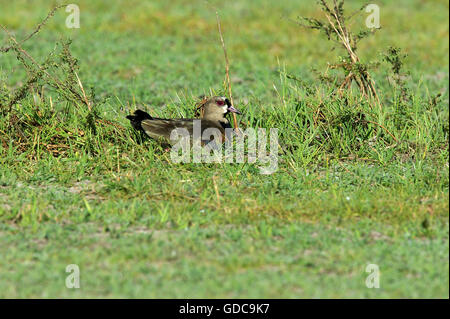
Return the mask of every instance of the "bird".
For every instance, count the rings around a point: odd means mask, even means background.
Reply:
[[[232,127],[225,115],[229,113],[243,114],[233,106],[228,98],[221,96],[215,96],[206,100],[203,105],[203,113],[200,119],[196,118],[182,118],[174,119],[158,118],[150,116],[147,112],[138,109],[131,115],[126,116],[134,129],[144,132],[147,136],[172,145],[175,142],[170,138],[173,130],[178,129],[186,129],[192,140],[194,132],[194,120],[200,120],[200,136],[203,136],[203,132],[209,128],[217,128],[222,135],[222,142],[226,137],[226,129]],[[202,140],[202,144],[207,144],[208,141]]]

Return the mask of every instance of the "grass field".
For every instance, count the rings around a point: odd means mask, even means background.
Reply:
[[[312,69],[323,70],[342,53],[316,31],[302,29],[291,20],[300,15],[321,17],[316,1],[208,1],[125,1],[76,1],[80,8],[80,29],[65,28],[67,14],[62,8],[40,32],[22,45],[37,61],[43,61],[59,41],[72,38],[71,53],[79,60],[79,75],[87,91],[95,87],[94,104],[100,118],[94,128],[90,123],[86,106],[67,102],[47,86],[43,99],[30,94],[12,107],[18,124],[11,126],[12,112],[0,117],[0,298],[87,298],[91,297],[198,298],[449,298],[449,166],[448,162],[449,102],[449,14],[448,1],[378,1],[382,29],[359,44],[358,53],[366,62],[377,58],[390,46],[398,46],[408,54],[404,66],[407,90],[412,94],[407,104],[400,103],[398,90],[389,80],[389,65],[381,65],[373,74],[384,107],[375,109],[350,92],[345,100],[329,98],[328,86],[320,82]],[[213,7],[218,7],[230,61],[235,104],[243,113],[239,121],[248,127],[279,128],[278,170],[272,175],[261,175],[256,164],[174,164],[157,141],[141,140],[124,117],[138,107],[165,118],[191,116],[199,95],[224,92],[224,60]],[[0,22],[22,40],[54,7],[49,1],[0,0]],[[0,93],[22,86],[27,76],[13,52],[0,53]],[[66,289],[66,267],[69,263],[80,266],[80,289]],[[380,289],[366,288],[367,264],[377,264],[380,270]],[[358,9],[364,1],[346,1],[349,12]],[[364,28],[364,16],[354,21],[354,29]],[[317,125],[315,115],[320,110],[324,120]],[[9,42],[2,32],[0,48]],[[362,113],[369,123],[356,120]],[[289,79],[293,74],[303,82]]]

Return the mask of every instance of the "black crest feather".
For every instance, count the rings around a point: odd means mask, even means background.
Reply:
[[[141,123],[144,120],[150,120],[153,118],[146,112],[141,110],[137,110],[132,114],[134,115],[129,115],[125,117],[130,120],[131,124],[134,128],[138,130],[142,130]]]

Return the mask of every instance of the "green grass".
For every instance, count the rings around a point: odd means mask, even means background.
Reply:
[[[448,298],[449,294],[448,37],[448,3],[444,1],[380,1],[382,31],[362,42],[358,52],[364,60],[373,60],[390,45],[400,46],[409,54],[404,68],[411,73],[406,82],[413,95],[406,108],[402,106],[387,79],[387,65],[373,73],[383,102],[383,109],[372,108],[352,93],[341,99],[326,98],[327,87],[316,80],[310,68],[325,69],[327,62],[335,60],[338,53],[315,32],[301,29],[287,18],[320,14],[313,2],[285,1],[210,2],[219,8],[230,60],[236,106],[243,112],[241,123],[251,127],[279,128],[279,168],[273,175],[260,175],[256,164],[173,164],[168,154],[153,140],[140,141],[124,117],[137,107],[149,110],[151,114],[170,117],[191,116],[198,95],[223,91],[224,63],[213,10],[202,1],[176,1],[169,2],[109,1],[80,1],[81,29],[69,30],[63,26],[66,15],[62,9],[25,48],[41,62],[60,38],[72,37],[72,52],[80,61],[80,76],[86,88],[95,87],[97,113],[117,126],[97,123],[95,133],[86,122],[87,108],[56,99],[56,93],[47,88],[47,99],[36,104],[31,96],[15,106],[20,122],[19,128],[8,128],[9,116],[0,119],[0,298],[55,297],[269,298],[348,297],[361,298]],[[32,30],[51,8],[46,1],[0,1],[0,23],[15,31],[19,39]],[[26,77],[13,54],[0,54],[0,71],[6,87],[14,87]],[[81,289],[66,289],[66,265],[78,264],[81,272]],[[367,264],[377,264],[381,270],[380,289],[368,289],[365,284]],[[399,144],[382,128],[356,121],[360,114],[384,127],[399,140]],[[294,74],[319,93],[308,94],[306,89],[284,75]],[[52,156],[47,145],[58,145],[59,156]],[[317,125],[314,116],[320,109],[325,120]],[[348,0],[349,11],[357,8],[363,3]],[[434,104],[429,101],[440,91],[444,95]],[[52,112],[48,98],[54,95]]]

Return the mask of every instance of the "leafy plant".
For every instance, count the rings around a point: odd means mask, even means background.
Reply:
[[[320,0],[319,3],[321,10],[327,20],[320,20],[315,18],[305,17],[299,17],[299,25],[306,28],[319,30],[326,36],[328,40],[332,41],[345,50],[346,56],[340,57],[339,61],[330,65],[329,68],[342,70],[344,74],[344,78],[337,83],[339,93],[341,94],[343,90],[351,88],[352,83],[356,83],[362,95],[376,102],[381,107],[375,84],[370,74],[369,70],[377,66],[378,64],[366,63],[361,60],[357,53],[357,45],[361,40],[374,33],[378,29],[364,30],[354,34],[350,29],[347,23],[354,15],[365,8],[365,5],[358,11],[347,17],[344,11],[344,0],[333,0],[331,4],[324,0]],[[327,77],[322,78],[333,82]]]

